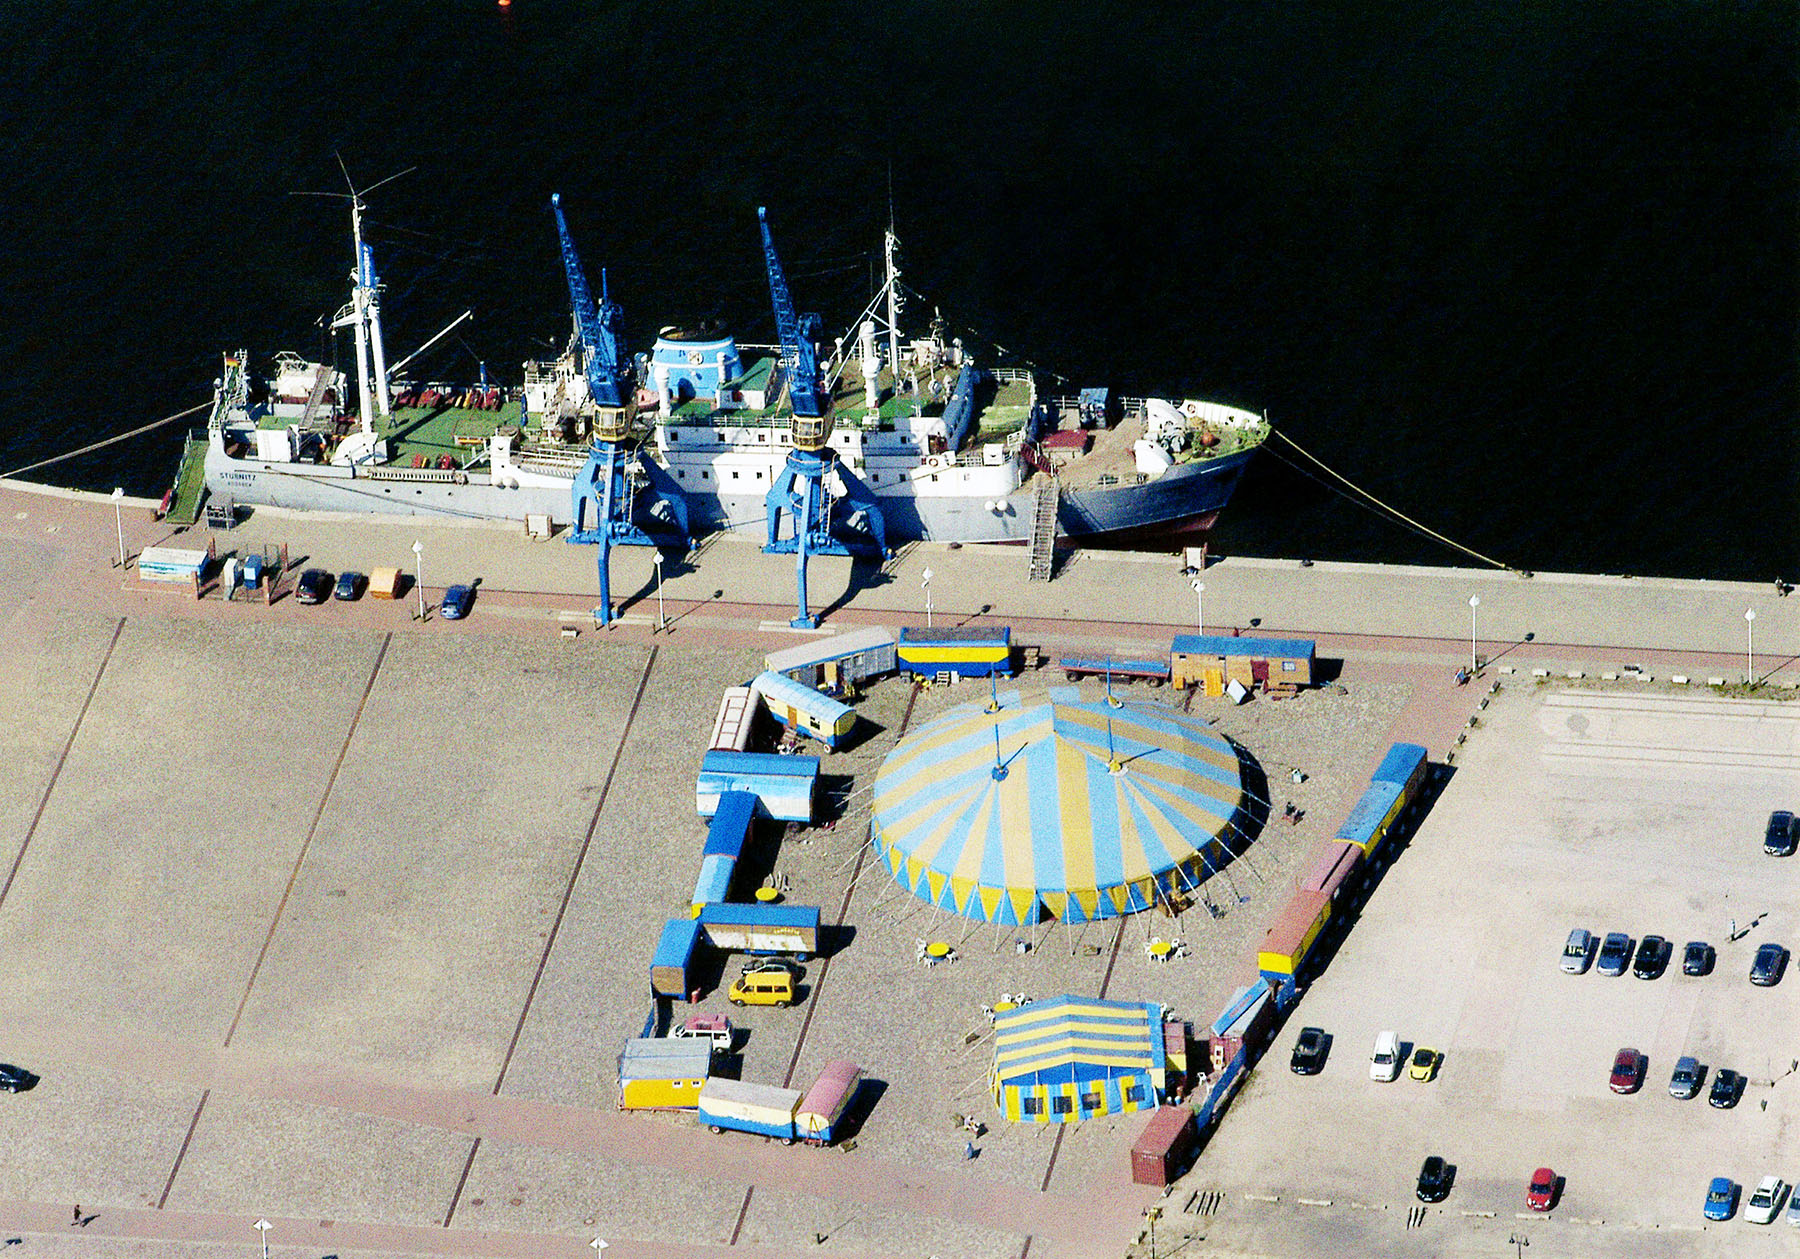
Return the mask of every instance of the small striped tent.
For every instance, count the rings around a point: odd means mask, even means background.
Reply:
[[[1003,1117],[1014,1122],[1058,1123],[1158,1107],[1166,1087],[1167,1074],[1159,1006],[1064,996],[1034,1002],[996,1014],[992,1095]]]
[[[944,910],[1004,925],[1104,919],[1190,898],[1231,857],[1227,840],[1239,825],[1243,797],[1238,750],[1199,719],[1160,704],[1135,700],[1116,709],[1101,700],[1084,701],[1073,687],[1056,687],[1029,703],[1014,692],[1001,693],[997,711],[987,700],[960,706],[923,725],[887,757],[874,782],[871,840],[882,861],[903,887]]]

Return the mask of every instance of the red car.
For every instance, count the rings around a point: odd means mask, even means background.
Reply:
[[[1644,1064],[1643,1056],[1635,1048],[1621,1048],[1616,1055],[1610,1078],[1610,1089],[1619,1094],[1628,1094],[1636,1092],[1642,1083]]]
[[[1549,1211],[1553,1204],[1557,1182],[1556,1173],[1550,1168],[1544,1167],[1538,1169],[1532,1176],[1528,1185],[1526,1199],[1529,1209],[1540,1212]]]

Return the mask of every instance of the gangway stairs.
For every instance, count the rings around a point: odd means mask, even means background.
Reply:
[[[1036,489],[1034,522],[1029,561],[1029,581],[1050,581],[1053,576],[1057,519],[1060,502],[1060,483],[1054,475],[1046,474],[1040,476]]]
[[[319,364],[299,426],[303,430],[311,429],[314,417],[332,383],[335,373],[329,365]]]

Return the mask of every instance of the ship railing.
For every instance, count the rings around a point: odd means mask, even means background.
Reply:
[[[397,468],[374,465],[352,465],[352,476],[376,480],[416,482],[455,483],[466,475],[461,469],[447,470],[420,468]]]

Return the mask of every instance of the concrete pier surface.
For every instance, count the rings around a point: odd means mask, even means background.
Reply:
[[[869,778],[908,726],[968,696],[883,683],[859,706],[870,733],[824,765],[840,817],[760,846],[750,865],[840,926],[849,943],[808,968],[802,1008],[737,1012],[743,1078],[803,1087],[827,1058],[854,1057],[880,1085],[851,1150],[802,1150],[708,1134],[686,1117],[617,1112],[611,1062],[649,1014],[644,972],[659,923],[685,907],[700,851],[691,777],[720,692],[792,642],[793,561],[726,537],[663,563],[661,608],[648,552],[614,552],[618,626],[594,627],[594,551],[501,528],[260,513],[214,538],[222,556],[284,543],[297,566],[413,569],[418,540],[428,607],[450,582],[480,582],[469,621],[415,620],[416,600],[273,606],[142,581],[117,551],[206,544],[205,530],[169,531],[136,502],[0,487],[0,725],[12,770],[0,788],[0,1052],[44,1077],[33,1091],[0,1099],[0,1233],[35,1254],[187,1256],[258,1244],[253,1222],[267,1217],[271,1254],[578,1256],[603,1237],[611,1256],[779,1255],[1074,1256],[1124,1254],[1158,1202],[1195,1253],[1302,1255],[1347,1238],[1370,1253],[1489,1254],[1537,1157],[1567,1172],[1569,1206],[1551,1221],[1589,1254],[1730,1253],[1730,1234],[1686,1232],[1711,1174],[1756,1180],[1737,1143],[1798,1168],[1773,1055],[1792,983],[1750,994],[1715,918],[1763,914],[1765,935],[1800,917],[1800,899],[1768,885],[1759,821],[1796,782],[1796,601],[1766,585],[1225,559],[1190,575],[1172,555],[1080,552],[1047,584],[1027,583],[1022,550],[913,546],[885,566],[815,559],[810,587],[826,628],[923,623],[1002,623],[1043,651],[1157,648],[1204,616],[1206,631],[1316,637],[1338,683],[1292,701],[1194,704],[1255,753],[1303,821],[1262,834],[1217,890],[1219,914],[1042,929],[1027,942],[925,909],[895,888],[864,842]],[[1191,1175],[1168,1199],[1127,1181],[1135,1115],[1053,1131],[1001,1125],[982,1086],[990,1047],[979,1009],[1004,991],[1081,992],[1160,1002],[1203,1024],[1389,741],[1420,741],[1457,772]],[[1556,1017],[1528,1003],[1569,925],[1714,939],[1718,979],[1555,990]],[[1664,1056],[1690,1042],[1766,1085],[1723,1115],[1656,1097]],[[1447,1052],[1438,1082],[1361,1088],[1359,1059],[1378,1016]],[[1279,1056],[1299,1022],[1323,1019],[1341,1036],[1321,1089],[1296,1091]],[[1457,1194],[1423,1227],[1402,1226],[1423,1144],[1463,1166]],[[1588,1060],[1635,1036],[1654,1061],[1644,1097],[1609,1099]],[[1674,1164],[1665,1186],[1606,1174],[1607,1149],[1643,1141]],[[1179,964],[1146,966],[1139,943],[1177,930],[1193,948]],[[971,1162],[950,1116],[973,1113],[993,1128]],[[954,942],[960,965],[917,967],[915,939]],[[1229,1200],[1211,1214],[1176,1215],[1203,1188]],[[1323,1125],[1342,1137],[1296,1145],[1281,1134]],[[1474,653],[1487,663],[1474,686],[1451,680]],[[1567,1062],[1557,1028],[1580,1026]]]

